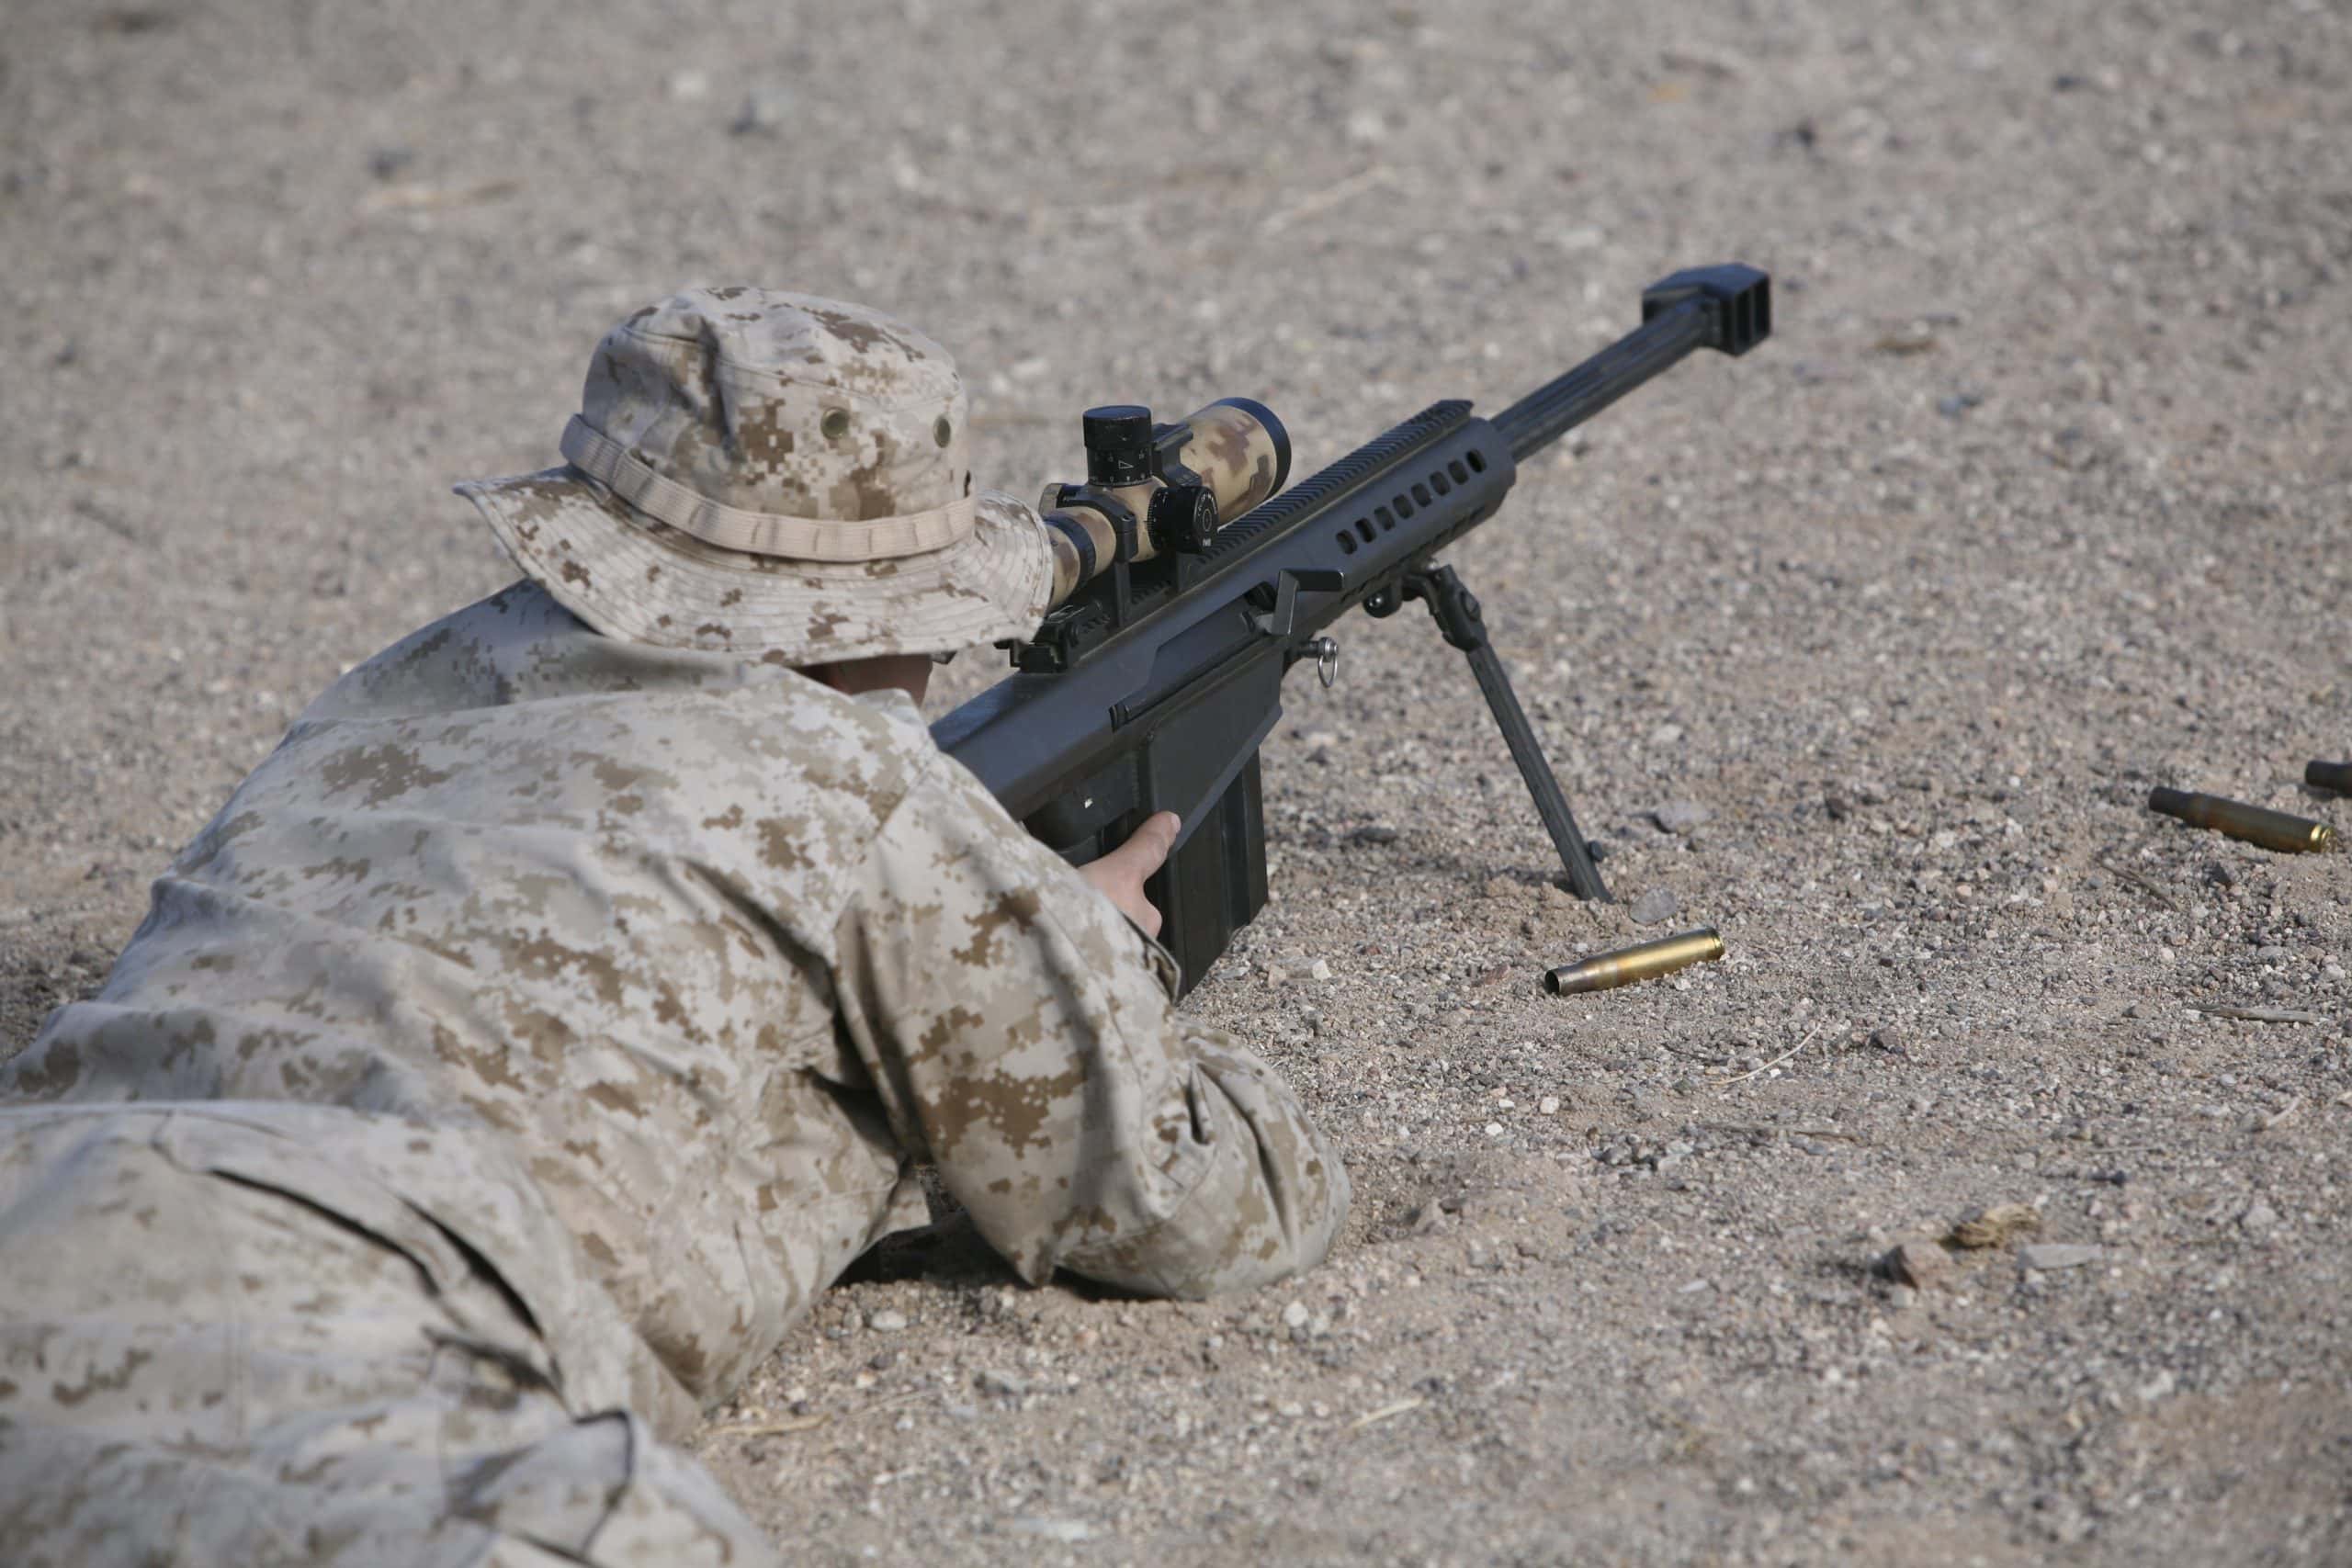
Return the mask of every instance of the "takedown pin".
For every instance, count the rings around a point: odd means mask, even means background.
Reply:
[[[1598,954],[1545,972],[1544,989],[1556,996],[1611,988],[1668,975],[1696,963],[1720,960],[1725,949],[1713,928],[1702,928],[1611,953]]]
[[[2324,852],[2334,844],[2334,829],[2327,824],[2215,795],[2157,787],[2149,795],[2149,808],[2195,827],[2211,829],[2281,852]]]

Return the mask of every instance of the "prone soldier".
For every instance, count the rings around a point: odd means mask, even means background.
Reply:
[[[1341,1164],[1281,1079],[1231,1040],[1174,1013],[1176,979],[1140,889],[1176,834],[1165,815],[1080,874],[1031,839],[931,738],[917,712],[934,655],[1033,631],[1054,582],[1053,542],[1030,507],[972,486],[962,384],[937,344],[872,310],[733,287],[687,291],[628,317],[598,345],[558,469],[463,486],[525,580],[395,644],[330,687],[154,886],[152,909],[97,998],[62,1008],[0,1076],[0,1532],[17,1563],[776,1562],[709,1475],[670,1446],[775,1348],[814,1296],[877,1238],[925,1217],[916,1167],[926,1162],[1024,1280],[1067,1269],[1135,1291],[1187,1297],[1246,1289],[1320,1260],[1349,1197]]]

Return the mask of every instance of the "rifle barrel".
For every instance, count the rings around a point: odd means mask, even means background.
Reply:
[[[1717,331],[1713,302],[1693,297],[1669,307],[1608,347],[1509,407],[1489,422],[1509,440],[1514,462],[1520,462],[1666,370],[1695,349],[1715,345]]]

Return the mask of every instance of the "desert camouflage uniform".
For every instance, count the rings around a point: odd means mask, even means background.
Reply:
[[[913,1167],[926,1160],[1025,1280],[1065,1269],[1143,1292],[1187,1296],[1243,1288],[1317,1261],[1346,1206],[1346,1177],[1282,1082],[1226,1038],[1174,1015],[1166,957],[939,752],[902,693],[854,699],[741,650],[630,643],[595,632],[536,583],[523,583],[407,638],[327,691],[155,886],[152,910],[97,998],[64,1008],[0,1075],[0,1556],[10,1563],[766,1562],[775,1559],[703,1471],[666,1447],[774,1348],[813,1296],[879,1235],[925,1217]]]

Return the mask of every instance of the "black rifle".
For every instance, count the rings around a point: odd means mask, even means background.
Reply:
[[[1677,273],[1643,293],[1643,326],[1487,421],[1461,400],[1434,404],[1307,479],[1212,529],[1199,473],[1206,445],[1187,423],[1154,426],[1131,407],[1089,413],[1090,483],[1047,490],[1048,522],[1074,540],[1084,582],[1028,642],[1008,645],[1019,671],[939,720],[933,736],[1042,840],[1080,864],[1118,846],[1148,814],[1169,808],[1183,818],[1179,845],[1147,891],[1165,918],[1161,934],[1190,988],[1266,901],[1259,748],[1279,718],[1281,681],[1295,662],[1316,661],[1328,684],[1337,650],[1324,630],[1358,604],[1377,617],[1423,600],[1450,644],[1464,651],[1578,897],[1610,897],[1487,634],[1478,602],[1435,554],[1499,508],[1523,459],[1701,347],[1739,355],[1770,335],[1770,278],[1735,264]],[[1193,418],[1241,409],[1264,426],[1287,469],[1288,438],[1262,407],[1233,400]],[[1078,536],[1080,515],[1102,547]],[[1148,496],[1148,526],[1135,502]]]

